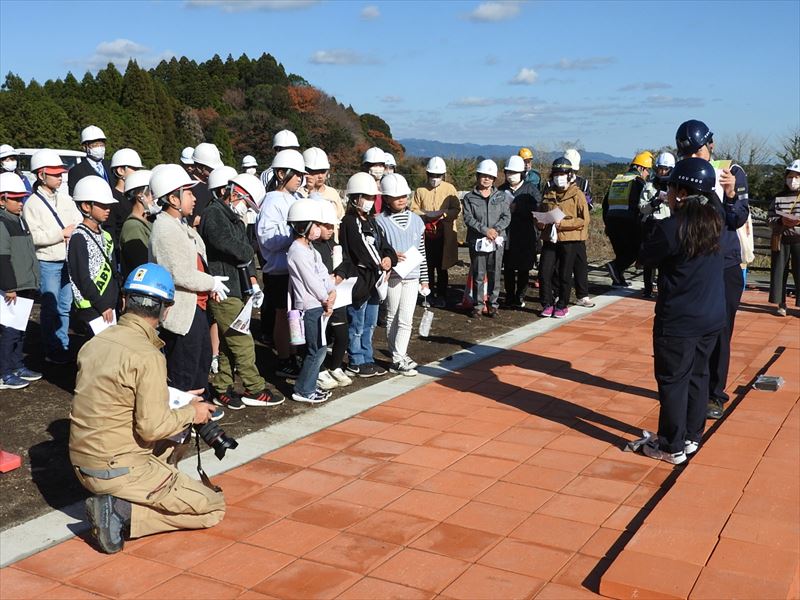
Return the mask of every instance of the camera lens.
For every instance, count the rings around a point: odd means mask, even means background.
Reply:
[[[203,441],[213,449],[217,458],[222,461],[228,449],[234,449],[238,447],[238,443],[234,438],[227,436],[223,429],[214,422],[210,421],[202,426],[194,425],[196,431]]]

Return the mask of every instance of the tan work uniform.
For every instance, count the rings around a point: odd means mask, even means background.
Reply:
[[[194,419],[194,409],[191,405],[172,411],[168,406],[166,361],[160,350],[163,344],[151,324],[136,315],[124,314],[116,327],[110,327],[88,342],[79,352],[77,381],[70,416],[70,459],[81,484],[95,494],[108,494],[130,501],[132,507],[130,537],[134,538],[165,531],[211,527],[221,521],[225,512],[224,496],[182,473],[153,454],[155,443],[185,429]]]

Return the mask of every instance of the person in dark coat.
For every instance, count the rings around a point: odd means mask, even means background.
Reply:
[[[102,130],[98,126],[90,125],[82,130],[81,135],[82,148],[86,153],[86,158],[72,167],[68,173],[68,194],[73,197],[75,185],[83,178],[90,175],[96,175],[104,179],[112,189],[116,182],[108,159],[105,159],[106,137]]]

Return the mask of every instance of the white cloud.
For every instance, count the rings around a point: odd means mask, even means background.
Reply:
[[[391,104],[395,104],[403,102],[403,98],[401,96],[393,95],[387,95],[380,98],[381,102]]]
[[[511,19],[517,16],[520,11],[520,2],[516,1],[490,1],[481,3],[472,11],[466,16],[469,20],[481,22],[497,22]]]
[[[534,69],[528,68],[523,67],[509,82],[510,84],[517,85],[530,85],[536,82],[538,75]]]
[[[647,97],[642,103],[643,106],[662,108],[693,108],[705,106],[705,102],[702,98],[694,97],[677,97],[662,95],[653,95]]]
[[[618,88],[618,91],[652,90],[661,89],[668,89],[673,86],[669,83],[654,81],[652,82],[638,82],[629,84]]]
[[[91,70],[98,70],[106,67],[109,63],[113,63],[120,71],[124,71],[130,59],[134,59],[141,68],[152,68],[162,60],[167,60],[175,56],[174,52],[168,50],[158,53],[143,45],[128,39],[120,38],[110,41],[105,41],[98,44],[92,55],[84,59],[72,59],[67,63],[81,66]]]
[[[601,56],[596,57],[591,57],[575,59],[571,59],[563,58],[555,63],[545,63],[536,65],[536,68],[543,69],[572,70],[593,70],[616,62],[615,57]]]
[[[518,97],[500,97],[490,98],[484,97],[470,96],[451,101],[448,105],[449,107],[460,108],[470,108],[496,106],[531,106],[540,101],[534,98],[517,96]]]
[[[376,19],[380,17],[380,11],[378,7],[374,5],[367,5],[362,9],[360,14],[362,19],[367,20],[372,20]]]
[[[311,56],[309,60],[312,64],[325,65],[354,65],[379,64],[379,60],[348,49],[332,49],[330,50],[319,50],[314,52]]]
[[[320,0],[186,0],[184,5],[190,8],[198,8],[215,7],[219,8],[225,12],[240,12],[261,10],[266,11],[274,11],[304,9],[318,4]]]

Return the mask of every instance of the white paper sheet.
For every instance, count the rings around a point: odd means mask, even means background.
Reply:
[[[536,221],[543,224],[559,223],[566,216],[560,208],[557,207],[547,212],[533,212],[533,216]]]
[[[174,410],[187,405],[192,401],[193,395],[187,392],[168,386],[169,396],[169,408]]]
[[[413,246],[404,253],[405,257],[403,261],[398,261],[397,265],[393,269],[401,278],[405,278],[408,274],[421,264],[423,257],[416,246]]]
[[[250,334],[250,324],[253,306],[253,298],[251,296],[240,312],[230,326],[230,328],[244,334]]]
[[[25,332],[33,305],[33,299],[25,298],[17,296],[15,303],[10,304],[6,303],[3,297],[3,292],[0,292],[0,324],[7,327]]]
[[[320,320],[321,343],[321,347],[324,347],[328,345],[326,335],[326,331],[330,316],[328,316],[323,313]]]
[[[334,304],[334,309],[352,304],[352,291],[358,277],[352,277],[342,281],[336,287],[336,296]]]
[[[495,240],[491,240],[485,237],[476,240],[475,249],[478,252],[488,253],[489,252],[494,252],[497,248],[502,246],[504,242],[504,238],[502,236],[498,236]]]
[[[109,323],[104,320],[102,316],[99,317],[90,321],[89,324],[94,334],[97,335],[109,327],[117,324],[116,314],[114,312],[113,316],[112,321]]]
[[[380,301],[383,302],[386,298],[388,294],[388,275],[382,271],[376,283],[375,288],[378,294]]]

